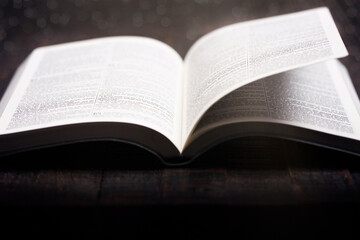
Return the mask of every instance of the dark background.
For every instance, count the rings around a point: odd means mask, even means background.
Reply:
[[[359,238],[360,188],[360,157],[284,140],[256,137],[228,141],[216,147],[203,155],[191,165],[179,168],[166,168],[152,154],[131,146],[110,142],[84,143],[19,154],[0,158],[0,212],[2,220],[0,234],[8,233],[13,236],[60,237],[113,237],[120,238],[126,236],[143,237],[195,239],[244,237],[255,239],[260,236],[273,238],[286,237],[297,239],[309,238],[340,237]],[[59,43],[107,36],[138,35],[156,38],[170,45],[183,56],[194,42],[203,35],[217,28],[228,24],[323,6],[329,7],[350,55],[341,60],[348,69],[358,94],[360,93],[360,2],[355,0],[334,1],[308,0],[244,1],[222,0],[159,0],[155,1],[143,0],[88,0],[37,0],[0,0],[0,94],[4,92],[13,72],[34,48]]]

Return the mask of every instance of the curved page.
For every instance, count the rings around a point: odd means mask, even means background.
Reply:
[[[179,148],[180,142],[180,117],[181,83],[183,62],[180,56],[168,46],[156,40],[139,37],[112,37],[65,44],[37,49],[31,55],[21,76],[16,80],[17,84],[9,89],[11,97],[1,104],[5,106],[0,121],[0,134],[5,134],[56,126],[79,123],[100,122],[118,122],[136,124],[156,130],[168,138]]]
[[[264,122],[290,125],[351,139],[360,140],[360,115],[357,110],[360,106],[358,98],[354,99],[350,93],[354,90],[351,84],[351,80],[342,73],[343,69],[338,61],[333,60],[324,63],[320,63],[268,77],[249,84],[234,91],[224,97],[210,108],[201,119],[192,136],[192,141],[200,137],[207,132],[218,127],[231,124],[244,122]],[[268,129],[263,127],[261,130],[264,136],[270,132],[274,133],[274,128]],[[276,134],[280,136],[288,136],[290,132],[277,132]],[[304,136],[298,135],[292,137],[300,139]],[[316,131],[312,135],[316,136]]]
[[[191,48],[185,59],[185,79],[184,94],[185,104],[183,108],[182,140],[183,146],[199,120],[206,110],[218,100],[232,91],[244,85],[264,77],[324,60],[346,56],[347,52],[327,7],[307,11],[231,25],[215,31],[203,37]]]

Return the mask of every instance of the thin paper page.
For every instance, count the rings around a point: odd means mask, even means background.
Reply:
[[[238,89],[225,96],[208,110],[200,121],[194,133],[194,136],[205,132],[215,127],[230,123],[243,122],[272,122],[292,125],[315,130],[349,138],[360,139],[360,116],[356,110],[356,106],[350,95],[346,85],[346,80],[341,73],[336,59],[329,62],[316,64],[289,71],[265,78],[249,84]]]
[[[28,58],[26,58],[22,63],[16,70],[6,91],[2,97],[0,103],[0,119],[7,106],[18,83],[20,79],[23,74],[26,64],[27,66]]]
[[[94,40],[68,44],[41,49],[35,52],[29,61],[31,65],[27,67],[21,83],[15,91],[1,120],[1,133],[7,133],[73,123],[103,121],[125,122],[142,125],[153,129],[161,133],[177,144],[179,144],[180,97],[183,61],[177,53],[165,44],[155,40],[138,37],[119,37]]]
[[[203,37],[192,47],[185,59],[185,105],[183,111],[183,144],[196,124],[207,109],[219,99],[235,89],[258,79],[274,74],[328,59],[346,56],[347,52],[329,12],[327,8],[318,9],[237,24],[220,29]]]

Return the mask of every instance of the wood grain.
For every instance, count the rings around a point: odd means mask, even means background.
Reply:
[[[133,206],[146,205],[157,206],[180,205],[271,206],[294,206],[312,204],[334,203],[359,204],[360,173],[358,157],[333,151],[282,140],[254,137],[230,141],[218,146],[206,153],[191,165],[180,168],[166,168],[151,154],[133,147],[109,142],[80,144],[16,155],[2,158],[0,166],[0,203],[4,206]],[[349,70],[358,94],[360,93],[360,52],[359,3],[355,1],[310,0],[274,1],[210,1],[203,1],[58,1],[52,6],[40,1],[31,1],[31,6],[22,5],[19,9],[12,3],[2,5],[0,15],[2,19],[0,35],[1,39],[0,60],[1,64],[0,79],[0,93],[5,90],[12,73],[34,48],[59,43],[98,37],[117,35],[140,35],[155,38],[167,43],[183,56],[196,39],[217,28],[232,23],[302,10],[325,5],[329,7],[351,56],[341,60]]]

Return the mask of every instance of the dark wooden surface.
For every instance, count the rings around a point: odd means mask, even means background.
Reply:
[[[135,147],[108,142],[79,144],[0,158],[0,203],[6,216],[6,228],[14,223],[31,226],[31,231],[38,233],[45,226],[56,231],[60,225],[64,231],[74,231],[81,235],[101,231],[114,233],[121,226],[135,233],[143,232],[157,236],[164,228],[179,232],[179,228],[194,230],[190,233],[176,235],[188,238],[201,238],[205,236],[224,236],[222,232],[236,232],[245,237],[253,236],[260,228],[274,236],[289,234],[293,239],[306,230],[318,230],[318,237],[324,236],[322,230],[341,229],[340,236],[356,237],[356,229],[360,211],[360,158],[343,153],[283,140],[254,137],[231,141],[216,147],[199,158],[191,165],[179,168],[166,168],[152,155]],[[167,43],[183,56],[195,40],[214,29],[232,23],[302,10],[325,5],[329,7],[350,54],[341,61],[347,66],[358,94],[360,93],[360,3],[355,0],[338,1],[324,0],[230,1],[226,0],[170,1],[161,0],[155,1],[83,1],[79,0],[69,1],[12,1],[0,0],[0,94],[4,91],[12,73],[34,48],[59,43],[106,36],[123,35],[138,35],[152,37]]]

